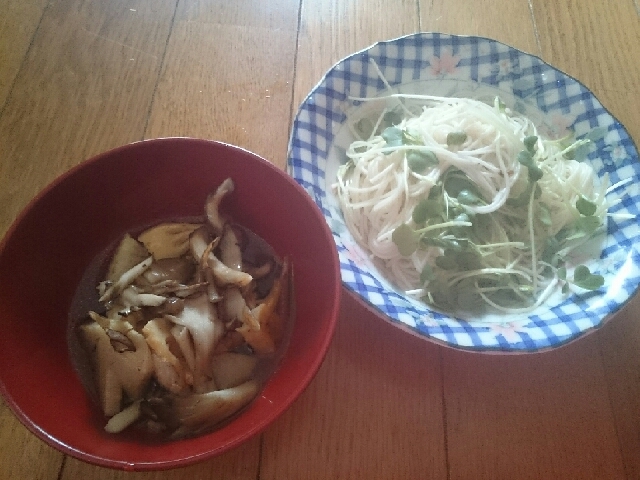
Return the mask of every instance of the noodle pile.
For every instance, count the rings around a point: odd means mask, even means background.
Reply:
[[[497,99],[493,105],[466,98],[394,95],[401,98],[421,99],[422,111],[413,116],[404,108],[404,118],[397,124],[383,129],[384,114],[379,118],[369,138],[354,141],[347,151],[348,162],[339,168],[335,190],[347,226],[358,243],[368,251],[385,276],[408,294],[447,309],[475,309],[481,304],[506,312],[524,312],[541,304],[559,284],[565,285],[564,258],[569,251],[585,241],[602,226],[606,215],[605,186],[597,187],[596,174],[590,165],[571,159],[573,153],[587,141],[543,140],[530,120],[509,110]]]

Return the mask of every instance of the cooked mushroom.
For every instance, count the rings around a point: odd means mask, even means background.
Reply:
[[[108,432],[117,433],[134,424],[150,433],[163,432],[171,438],[193,435],[210,428],[231,416],[255,398],[264,372],[270,371],[271,365],[258,365],[268,358],[275,359],[272,354],[281,343],[283,319],[288,315],[282,308],[286,284],[284,273],[287,269],[264,241],[250,231],[233,223],[222,215],[220,208],[223,198],[234,190],[234,184],[229,178],[208,198],[205,206],[206,218],[202,223],[185,222],[163,223],[145,230],[137,239],[128,234],[121,240],[109,265],[106,279],[98,285],[99,299],[106,313],[89,312],[90,322],[81,326],[81,334],[93,358],[102,409],[111,418],[105,427]]]
[[[223,390],[213,391],[201,394],[196,394],[185,397],[176,397],[173,402],[172,409],[181,426],[173,435],[177,437],[187,434],[193,434],[208,429],[226,419],[248,404],[257,394],[259,390],[259,385],[257,381],[251,380],[235,387]]]
[[[143,244],[156,260],[161,260],[167,258],[176,258],[185,254],[189,248],[189,238],[192,232],[201,226],[200,224],[182,223],[164,223],[148,229],[138,236],[138,240]]]
[[[207,374],[212,354],[218,341],[225,332],[225,327],[219,319],[215,307],[208,301],[208,297],[204,294],[185,300],[183,310],[177,315],[169,317],[174,323],[186,327],[189,331],[194,344],[195,357],[194,380],[194,389],[201,392],[210,379]]]
[[[121,410],[121,406],[124,394],[131,400],[141,399],[145,387],[153,373],[153,364],[150,350],[143,336],[132,328],[130,323],[122,319],[107,319],[103,317],[103,322],[112,330],[120,332],[128,338],[135,348],[120,352],[114,349],[110,338],[105,329],[95,321],[82,325],[80,329],[87,347],[95,352],[93,358],[99,396],[103,413],[107,416],[113,416]]]
[[[171,331],[173,324],[168,320],[164,318],[157,318],[149,321],[143,328],[142,332],[147,342],[153,353],[153,359],[155,370],[155,375],[158,383],[173,393],[180,393],[186,390],[189,385],[193,384],[194,380],[193,374],[186,364],[172,352],[169,343],[173,338]]]
[[[126,234],[118,245],[109,266],[106,278],[107,281],[115,282],[127,271],[147,258],[149,254],[145,247],[136,240],[130,234]]]
[[[215,382],[219,389],[225,389],[235,387],[249,380],[252,376],[258,362],[257,357],[240,353],[228,352],[224,352],[214,356],[212,362],[212,371]]]
[[[224,226],[226,222],[222,217],[219,210],[222,199],[228,194],[234,191],[235,185],[232,179],[226,178],[220,185],[213,194],[209,195],[206,201],[205,210],[206,216],[216,235],[220,236],[222,234]]]
[[[104,291],[99,300],[101,302],[107,302],[118,295],[140,275],[147,269],[150,267],[154,257],[149,257],[144,260],[123,273],[119,278]]]

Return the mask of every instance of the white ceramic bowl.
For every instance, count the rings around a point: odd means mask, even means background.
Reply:
[[[457,318],[434,310],[394,288],[378,271],[347,229],[332,189],[338,167],[346,160],[345,151],[354,138],[345,120],[366,115],[372,104],[349,100],[354,97],[375,97],[389,93],[373,65],[372,59],[396,92],[492,99],[497,95],[511,108],[530,117],[541,132],[553,139],[572,131],[577,138],[590,138],[595,146],[586,159],[601,177],[608,173],[611,184],[629,177],[633,180],[610,194],[610,200],[621,199],[609,212],[637,215],[640,203],[640,165],[636,148],[624,127],[611,115],[584,85],[536,57],[490,39],[434,33],[421,33],[375,44],[342,60],[329,70],[300,106],[290,139],[288,165],[289,172],[307,191],[322,210],[331,228],[339,254],[343,284],[385,319],[420,336],[448,345],[473,350],[509,352],[539,351],[564,344],[602,325],[636,292],[640,278],[639,226],[637,220],[608,219],[607,232],[590,244],[593,257],[586,265],[605,278],[605,285],[596,292],[578,292],[568,297],[558,295],[528,315],[495,317],[491,319]]]

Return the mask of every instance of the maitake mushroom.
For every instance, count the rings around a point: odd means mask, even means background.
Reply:
[[[147,229],[136,237],[126,234],[117,247],[109,265],[105,280],[98,285],[99,300],[104,305],[105,313],[89,312],[89,321],[81,325],[79,330],[92,359],[102,411],[110,419],[105,427],[108,432],[116,433],[135,423],[146,426],[148,431],[165,431],[173,438],[199,433],[234,415],[257,395],[260,386],[254,375],[260,358],[271,358],[282,343],[284,325],[290,313],[288,292],[291,272],[287,262],[281,262],[266,243],[247,230],[234,224],[219,211],[224,197],[234,191],[234,182],[227,178],[206,201],[204,222],[166,222]]]

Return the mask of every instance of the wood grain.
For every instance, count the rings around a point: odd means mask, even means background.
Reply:
[[[378,41],[391,39],[418,31],[419,25],[417,2],[408,0],[303,0],[296,67],[296,76],[294,92],[294,103],[295,109],[331,66],[343,58]]]
[[[296,42],[298,2],[283,0],[271,2],[241,2],[230,4],[224,1],[204,2],[192,0],[180,3],[167,50],[165,61],[145,137],[184,136],[214,139],[238,145],[258,153],[283,169],[286,162]]]
[[[121,144],[145,138],[180,135],[217,139],[244,146],[284,168],[291,119],[302,99],[336,61],[375,42],[421,31],[487,36],[535,54],[583,82],[626,127],[637,144],[640,139],[640,111],[636,97],[640,85],[640,10],[637,0],[604,2],[569,0],[245,0],[233,2],[218,0],[0,0],[0,236],[32,197],[58,175],[92,155]],[[437,346],[399,330],[372,315],[349,295],[345,295],[334,342],[317,376],[293,406],[260,436],[221,456],[193,466],[162,472],[128,473],[92,466],[58,453],[25,429],[0,400],[0,478],[70,479],[352,479],[432,478],[437,479],[640,479],[640,297],[636,297],[602,329],[560,349],[540,354],[516,356],[480,355]]]
[[[536,27],[544,59],[553,65],[571,75],[587,86],[627,129],[636,142],[640,142],[640,109],[628,107],[638,102],[636,92],[640,89],[640,65],[635,59],[640,58],[640,17],[631,1],[601,2],[582,2],[578,0],[557,2],[549,0],[532,0]]]
[[[64,455],[48,446],[24,427],[11,412],[3,400],[0,404],[0,479],[4,480],[23,479],[45,480],[56,478],[64,459]]]
[[[596,339],[592,337],[554,352],[530,356],[507,357],[467,354],[448,349],[443,352],[450,478],[625,478],[609,408],[605,376]],[[422,25],[427,29],[487,36],[534,54],[542,54],[536,40],[537,28],[526,1],[514,2],[487,1],[476,3],[475,9],[465,8],[464,2],[435,2],[427,6],[421,4]],[[600,447],[603,436],[611,446],[607,450]]]
[[[640,459],[637,454],[640,450],[640,394],[640,324],[638,313],[640,307],[640,295],[636,297],[606,325],[599,334],[600,346],[602,353],[612,411],[620,447],[623,457],[627,478],[632,479],[640,478]]]
[[[17,77],[12,92],[0,119],[0,202],[0,234],[4,234],[9,224],[32,197],[55,177],[86,158],[110,148],[142,138],[175,6],[175,0],[161,0],[152,4],[140,0],[124,4],[120,2],[89,2],[69,0],[52,2],[45,15]]]
[[[640,88],[640,66],[634,59],[640,58],[640,14],[633,2],[556,2],[539,0],[532,3],[544,56],[561,69],[574,76],[591,89],[603,104],[625,126],[637,145],[640,141],[640,110],[630,105],[637,105],[637,92]],[[640,478],[640,418],[640,331],[637,314],[640,304],[637,297],[598,334],[613,416],[624,463],[627,478]]]
[[[534,33],[534,25],[529,6],[528,0],[515,0],[506,2],[502,0],[480,0],[472,2],[465,0],[420,0],[420,18],[422,30],[455,34],[484,36],[500,41],[529,53],[538,54],[539,50]]]
[[[10,96],[0,119],[0,236],[4,234],[10,223],[31,198],[56,176],[91,155],[120,144],[141,138],[175,4],[171,1],[157,1],[153,6],[141,1],[125,4],[110,2],[51,1],[18,73]],[[3,406],[1,411],[0,446],[0,464],[4,478],[56,478],[62,457],[31,434]],[[26,22],[30,16],[26,11],[17,23]]]
[[[15,80],[18,71],[24,59],[47,4],[47,0],[36,0],[27,2],[20,0],[0,0],[0,10],[2,14],[0,18],[0,67],[0,113],[3,107]]]
[[[449,448],[450,479],[474,478],[533,479],[553,478],[572,479],[621,479],[625,477],[611,412],[604,371],[595,334],[560,349],[539,354],[508,356],[470,354],[447,349],[443,356]]]
[[[394,479],[423,478],[427,471],[430,478],[446,478],[446,468],[439,347],[400,330],[373,316],[349,294],[343,294],[342,307],[336,335],[325,362],[309,388],[285,415],[265,433],[260,480],[285,478],[306,479]]]
[[[325,478],[339,479],[362,478],[421,478],[426,471],[438,478],[446,476],[438,347],[423,342],[373,317],[348,295],[343,295],[343,306],[335,339],[324,365],[306,392],[294,405],[264,436],[261,479],[297,478],[302,479]],[[418,29],[417,3],[378,1],[303,1],[298,46],[294,99],[294,109],[333,64],[344,57],[377,41],[412,33]],[[380,426],[386,435],[375,435]]]
[[[58,480],[159,480],[163,479],[180,480],[209,479],[255,480],[258,476],[260,445],[260,437],[255,437],[237,448],[213,459],[185,467],[172,469],[168,471],[152,472],[127,472],[92,466],[72,458],[67,458]]]

